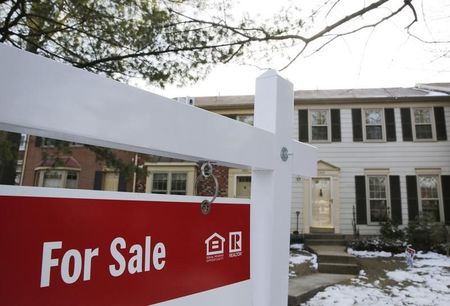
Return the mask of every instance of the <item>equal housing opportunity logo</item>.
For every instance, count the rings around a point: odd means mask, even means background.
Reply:
[[[242,255],[242,231],[236,231],[234,232],[228,232],[228,240],[216,232],[210,236],[205,240],[206,252],[206,261],[211,262],[223,260],[225,256],[225,244],[227,241],[228,247],[228,257],[232,258],[237,257]]]

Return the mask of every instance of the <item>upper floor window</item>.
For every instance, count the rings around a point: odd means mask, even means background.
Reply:
[[[329,141],[329,114],[328,110],[312,110],[310,111],[311,121],[311,141]]]
[[[433,139],[433,126],[432,113],[431,108],[413,108],[413,114],[414,126],[415,138],[418,140],[429,140]]]
[[[299,132],[298,139],[302,142],[341,142],[341,130],[340,109],[314,109],[310,110],[306,109],[299,109],[298,114]]]
[[[404,108],[400,108],[403,141],[447,141],[447,129],[446,116],[444,107],[426,107]]]
[[[364,112],[365,136],[365,140],[369,141],[374,140],[384,140],[383,127],[384,118],[383,117],[383,109],[365,109]]]

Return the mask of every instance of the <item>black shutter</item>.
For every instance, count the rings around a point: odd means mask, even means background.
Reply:
[[[365,176],[355,176],[355,182],[356,208],[356,212],[357,224],[367,224],[367,220],[366,199],[366,195]]]
[[[35,143],[34,141],[35,147],[41,147],[42,143],[42,137],[35,137]]]
[[[417,181],[416,176],[406,176],[407,195],[408,209],[408,216],[410,221],[414,220],[418,215],[419,213],[418,201],[417,186]]]
[[[352,109],[352,114],[353,134],[353,141],[356,142],[362,142],[363,140],[362,121],[361,113],[361,109]]]
[[[400,111],[401,111],[402,131],[403,137],[403,141],[413,141],[412,129],[411,116],[411,112],[409,108],[401,108]]]
[[[390,189],[391,203],[391,218],[394,224],[401,225],[402,223],[402,219],[401,198],[400,181],[400,177],[398,176],[389,176]]]
[[[341,142],[341,129],[340,114],[340,110],[338,109],[331,109],[331,136],[332,142]]]
[[[308,110],[299,110],[299,141],[303,142],[307,142],[309,141],[308,130]]]
[[[386,129],[386,139],[388,142],[392,141],[396,141],[396,133],[395,120],[394,109],[388,108],[384,110],[385,115]]]
[[[119,176],[118,191],[126,191],[126,184],[127,176],[125,172],[121,172]]]
[[[443,107],[434,107],[434,114],[436,126],[436,132],[437,140],[440,141],[446,141],[447,139],[446,126],[445,118],[444,109]]]
[[[94,185],[94,190],[102,190],[103,172],[101,171],[97,171],[95,172]]]
[[[450,175],[444,176],[445,175],[441,176],[442,190],[443,197],[444,211],[445,223],[446,225],[450,225]]]

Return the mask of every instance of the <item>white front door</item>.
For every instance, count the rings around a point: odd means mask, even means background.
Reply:
[[[312,209],[311,208],[312,216],[312,227],[317,227],[328,228],[332,227],[332,210],[331,187],[330,178],[312,178],[312,197],[311,201]]]

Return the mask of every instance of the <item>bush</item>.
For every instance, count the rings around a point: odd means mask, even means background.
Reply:
[[[402,230],[398,228],[398,224],[393,223],[391,219],[389,217],[386,221],[381,224],[380,233],[382,238],[389,240],[402,240],[405,236],[403,231]]]
[[[405,251],[406,243],[400,240],[387,239],[383,238],[365,238],[367,239],[356,240],[350,241],[347,245],[347,247],[351,248],[358,251],[380,251],[389,252],[397,254]]]
[[[410,244],[417,250],[425,251],[429,251],[435,249],[439,249],[438,245],[447,243],[448,235],[447,230],[445,226],[439,223],[431,222],[429,218],[420,216],[414,220],[409,222],[407,229],[406,227],[407,238]]]

